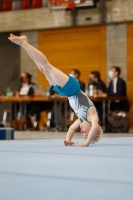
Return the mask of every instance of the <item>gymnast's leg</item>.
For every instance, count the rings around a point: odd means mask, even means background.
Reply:
[[[68,76],[58,69],[52,66],[48,61],[44,54],[29,44],[26,36],[22,36],[18,37],[12,34],[9,35],[11,36],[7,38],[14,43],[19,45],[24,48],[29,55],[36,64],[40,71],[45,75],[48,80],[52,85],[56,85],[56,84],[60,86],[60,87],[64,87],[64,86],[67,82],[69,78],[68,77]]]

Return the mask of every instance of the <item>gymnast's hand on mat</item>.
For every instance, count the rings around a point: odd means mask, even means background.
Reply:
[[[64,143],[65,146],[75,146],[75,143],[70,141],[65,140]]]
[[[16,37],[18,36],[16,36],[11,33],[10,35],[11,36],[7,38],[12,42],[21,46],[24,46],[22,45],[28,42],[27,40],[27,37],[23,35],[23,36]]]
[[[82,147],[87,147],[86,143],[84,142],[77,142],[75,143]]]

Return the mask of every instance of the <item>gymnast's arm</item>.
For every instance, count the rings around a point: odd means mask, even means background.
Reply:
[[[84,147],[90,146],[89,145],[93,139],[96,134],[98,130],[98,125],[99,127],[98,122],[99,121],[95,107],[94,108],[93,106],[89,108],[88,115],[88,121],[91,121],[92,126],[91,127],[90,131],[87,133],[82,133],[83,135],[86,140],[83,142],[77,142],[75,143],[81,146]]]
[[[71,146],[75,144],[72,142],[71,141],[72,138],[77,128],[78,129],[80,125],[80,123],[81,123],[79,119],[77,119],[69,128],[67,133],[66,140],[65,139],[64,144],[67,146]]]
[[[91,119],[92,126],[87,137],[86,141],[85,142],[85,146],[89,146],[89,145],[93,139],[96,134],[98,130],[98,125],[99,127],[98,122],[99,120],[95,107],[91,107],[89,110],[88,114],[90,121]]]

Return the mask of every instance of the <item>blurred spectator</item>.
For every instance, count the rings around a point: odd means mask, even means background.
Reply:
[[[110,96],[126,96],[126,85],[125,81],[121,78],[120,77],[121,71],[120,67],[115,66],[114,65],[108,73],[108,75],[111,80],[109,84],[109,87],[107,89],[107,94]],[[119,101],[114,101],[112,102],[110,107],[111,111],[118,110],[122,110],[126,112],[130,111],[129,110],[129,105],[127,101],[121,101],[117,100]]]
[[[106,85],[105,84],[100,78],[101,74],[100,76],[100,72],[96,71],[92,71],[89,76],[89,86],[91,84],[95,86],[95,89],[100,91],[104,93],[106,92]]]
[[[39,130],[39,123],[42,111],[48,111],[52,109],[53,107],[53,102],[45,102],[35,101],[37,102],[32,102],[26,103],[26,117],[24,112],[25,108],[25,104],[21,103],[21,118],[25,117],[28,122],[29,127],[30,125],[31,130]],[[17,93],[16,91],[16,98],[18,95],[23,96],[41,96],[45,95],[45,93],[42,86],[36,85],[36,84],[32,82],[32,75],[26,72],[25,72],[21,74],[20,79],[20,85],[18,91]],[[53,93],[52,88],[49,92],[49,95],[53,95]],[[13,114],[12,118],[15,119],[14,112],[11,114]],[[17,104],[17,110],[19,110],[19,104]],[[13,104],[13,109],[11,110],[14,110],[14,106]],[[49,88],[50,90],[50,87]]]
[[[100,72],[96,71],[92,71],[89,76],[89,86],[92,85],[94,85],[95,89],[96,90],[100,93],[105,93],[106,91],[106,87],[105,83],[100,79],[101,74],[100,76]],[[94,104],[97,110],[99,119],[100,120],[100,124],[103,125],[103,115],[102,102],[100,101],[94,101]]]
[[[31,81],[32,77],[32,75],[26,72],[23,72],[20,77],[20,84],[17,92],[16,93],[16,97],[21,96],[33,96],[34,94],[34,88],[35,84]],[[17,106],[17,111],[19,111],[18,114],[17,119],[18,121],[22,119],[24,116],[25,118],[28,116],[25,116],[25,105],[22,101],[21,106],[21,110],[20,108],[20,104],[17,103],[16,106]],[[33,107],[34,107],[34,103],[30,102],[26,104],[26,113],[28,114]],[[15,118],[14,107],[15,106],[13,103],[12,105],[12,119],[14,120],[14,124],[18,123],[17,122]]]
[[[18,94],[16,92],[16,97],[19,94],[21,96],[33,96],[35,93],[35,85],[36,87],[35,83],[32,82],[32,75],[26,72],[23,72],[20,77],[20,85],[18,89]],[[36,117],[35,121],[38,122],[40,117],[40,107],[37,106],[38,103],[34,102],[30,102],[26,104],[26,110],[27,116],[25,116],[30,123],[29,123],[31,126],[32,128],[32,125],[30,117],[35,114],[35,119]],[[23,102],[22,104],[22,111],[21,116],[23,116],[24,108]],[[37,123],[35,123],[36,125],[37,127]]]
[[[77,69],[73,69],[71,70],[69,75],[72,76],[74,76],[78,81],[80,85],[80,89],[84,92],[85,92],[85,84],[82,80],[81,82],[80,79],[81,74],[79,70]]]
[[[21,74],[20,81],[21,82],[19,88],[18,92],[19,90],[19,95],[22,96],[32,96],[34,93],[34,87],[35,85],[32,81],[31,83],[32,75],[26,72],[25,72]]]

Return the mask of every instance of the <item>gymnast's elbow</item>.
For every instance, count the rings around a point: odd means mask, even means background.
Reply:
[[[93,125],[92,126],[92,130],[97,132],[99,127],[99,125],[97,124]]]
[[[75,129],[72,125],[69,127],[69,131],[75,131]]]

